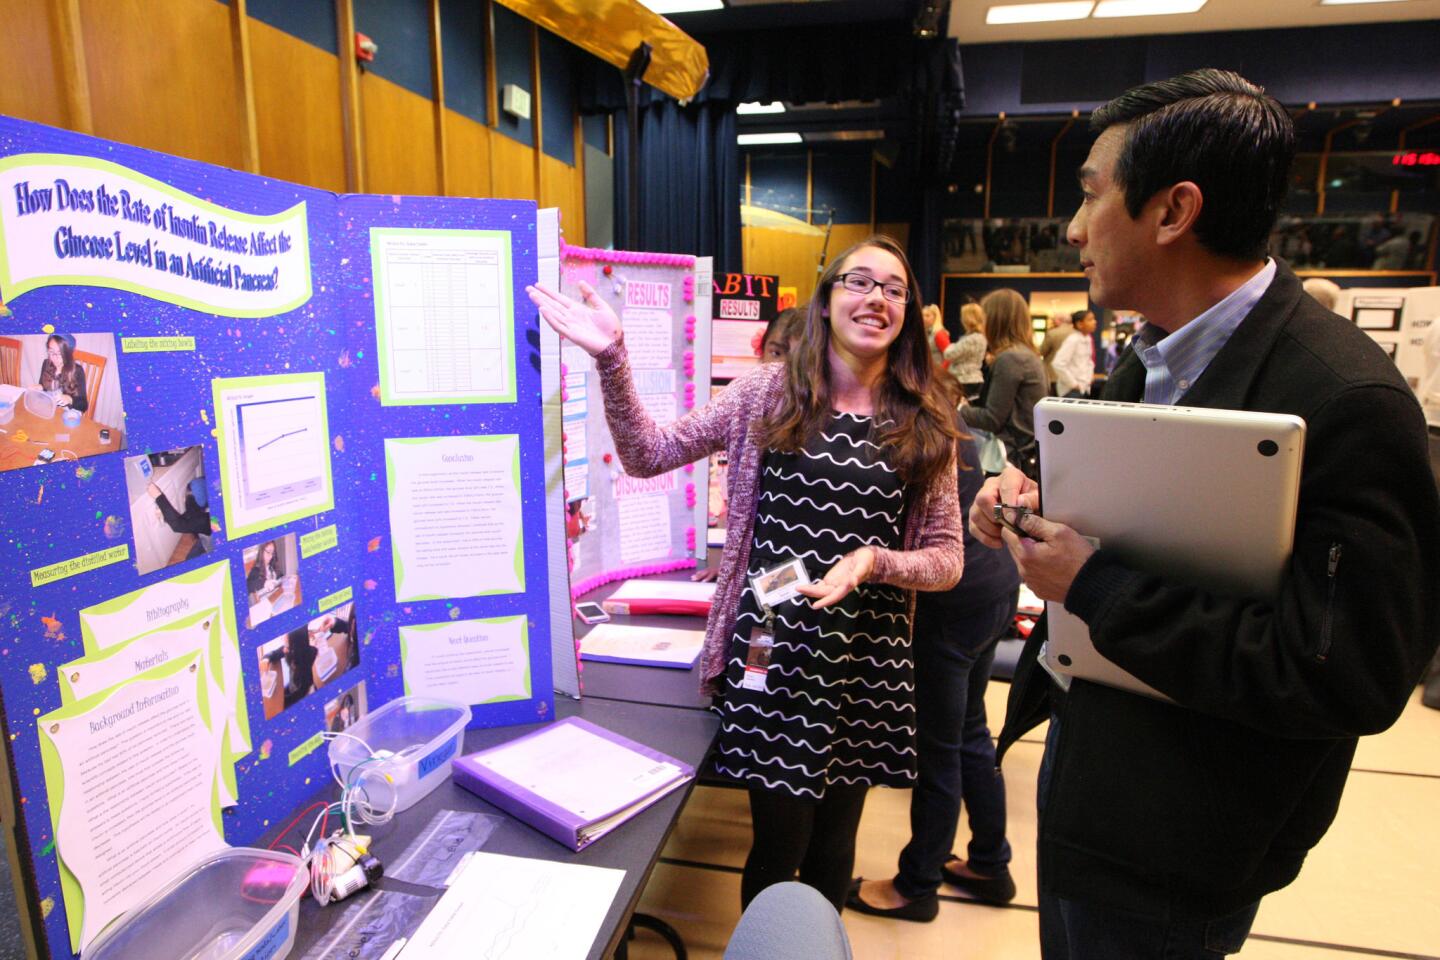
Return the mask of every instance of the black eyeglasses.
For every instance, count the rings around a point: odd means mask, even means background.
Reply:
[[[885,299],[902,304],[907,304],[912,297],[907,285],[892,283],[883,283],[868,275],[861,273],[848,272],[840,274],[836,278],[847,291],[860,295],[866,295],[878,285]]]

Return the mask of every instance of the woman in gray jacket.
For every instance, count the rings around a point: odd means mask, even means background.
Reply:
[[[1009,460],[1029,475],[1038,479],[1038,445],[1035,439],[1033,413],[1034,405],[1047,394],[1047,381],[1042,360],[1034,347],[1028,305],[1023,297],[1013,289],[1003,288],[988,293],[980,302],[986,318],[985,332],[992,358],[984,406],[966,405],[960,408],[961,415],[968,426],[996,434],[1005,444]]]

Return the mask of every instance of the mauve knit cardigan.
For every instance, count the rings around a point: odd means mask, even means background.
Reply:
[[[787,384],[785,363],[764,364],[733,381],[719,396],[664,429],[657,426],[645,410],[634,387],[623,338],[595,357],[608,424],[623,468],[634,477],[656,476],[725,449],[729,454],[728,527],[701,659],[701,692],[716,693],[745,582],[765,450],[752,428],[779,403]],[[888,584],[907,590],[912,617],[916,590],[945,591],[959,582],[963,566],[963,541],[953,450],[949,467],[940,471],[921,497],[910,497],[902,550],[875,548],[874,568],[868,582]],[[812,577],[822,576],[826,570],[810,570]]]

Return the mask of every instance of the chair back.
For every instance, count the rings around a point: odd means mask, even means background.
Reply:
[[[96,403],[98,399],[100,387],[107,361],[105,357],[84,351],[74,350],[73,355],[74,361],[83,367],[86,381],[87,407],[84,415],[86,419],[94,420]]]
[[[13,338],[5,337],[0,337],[0,383],[18,387],[22,386],[20,375],[21,342]]]

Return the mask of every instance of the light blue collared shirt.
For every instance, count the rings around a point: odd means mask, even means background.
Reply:
[[[1275,261],[1267,258],[1265,266],[1253,277],[1225,298],[1171,335],[1149,323],[1136,334],[1134,345],[1137,355],[1147,369],[1143,402],[1165,405],[1175,404],[1197,380],[1243,320],[1263,296],[1277,273]]]

